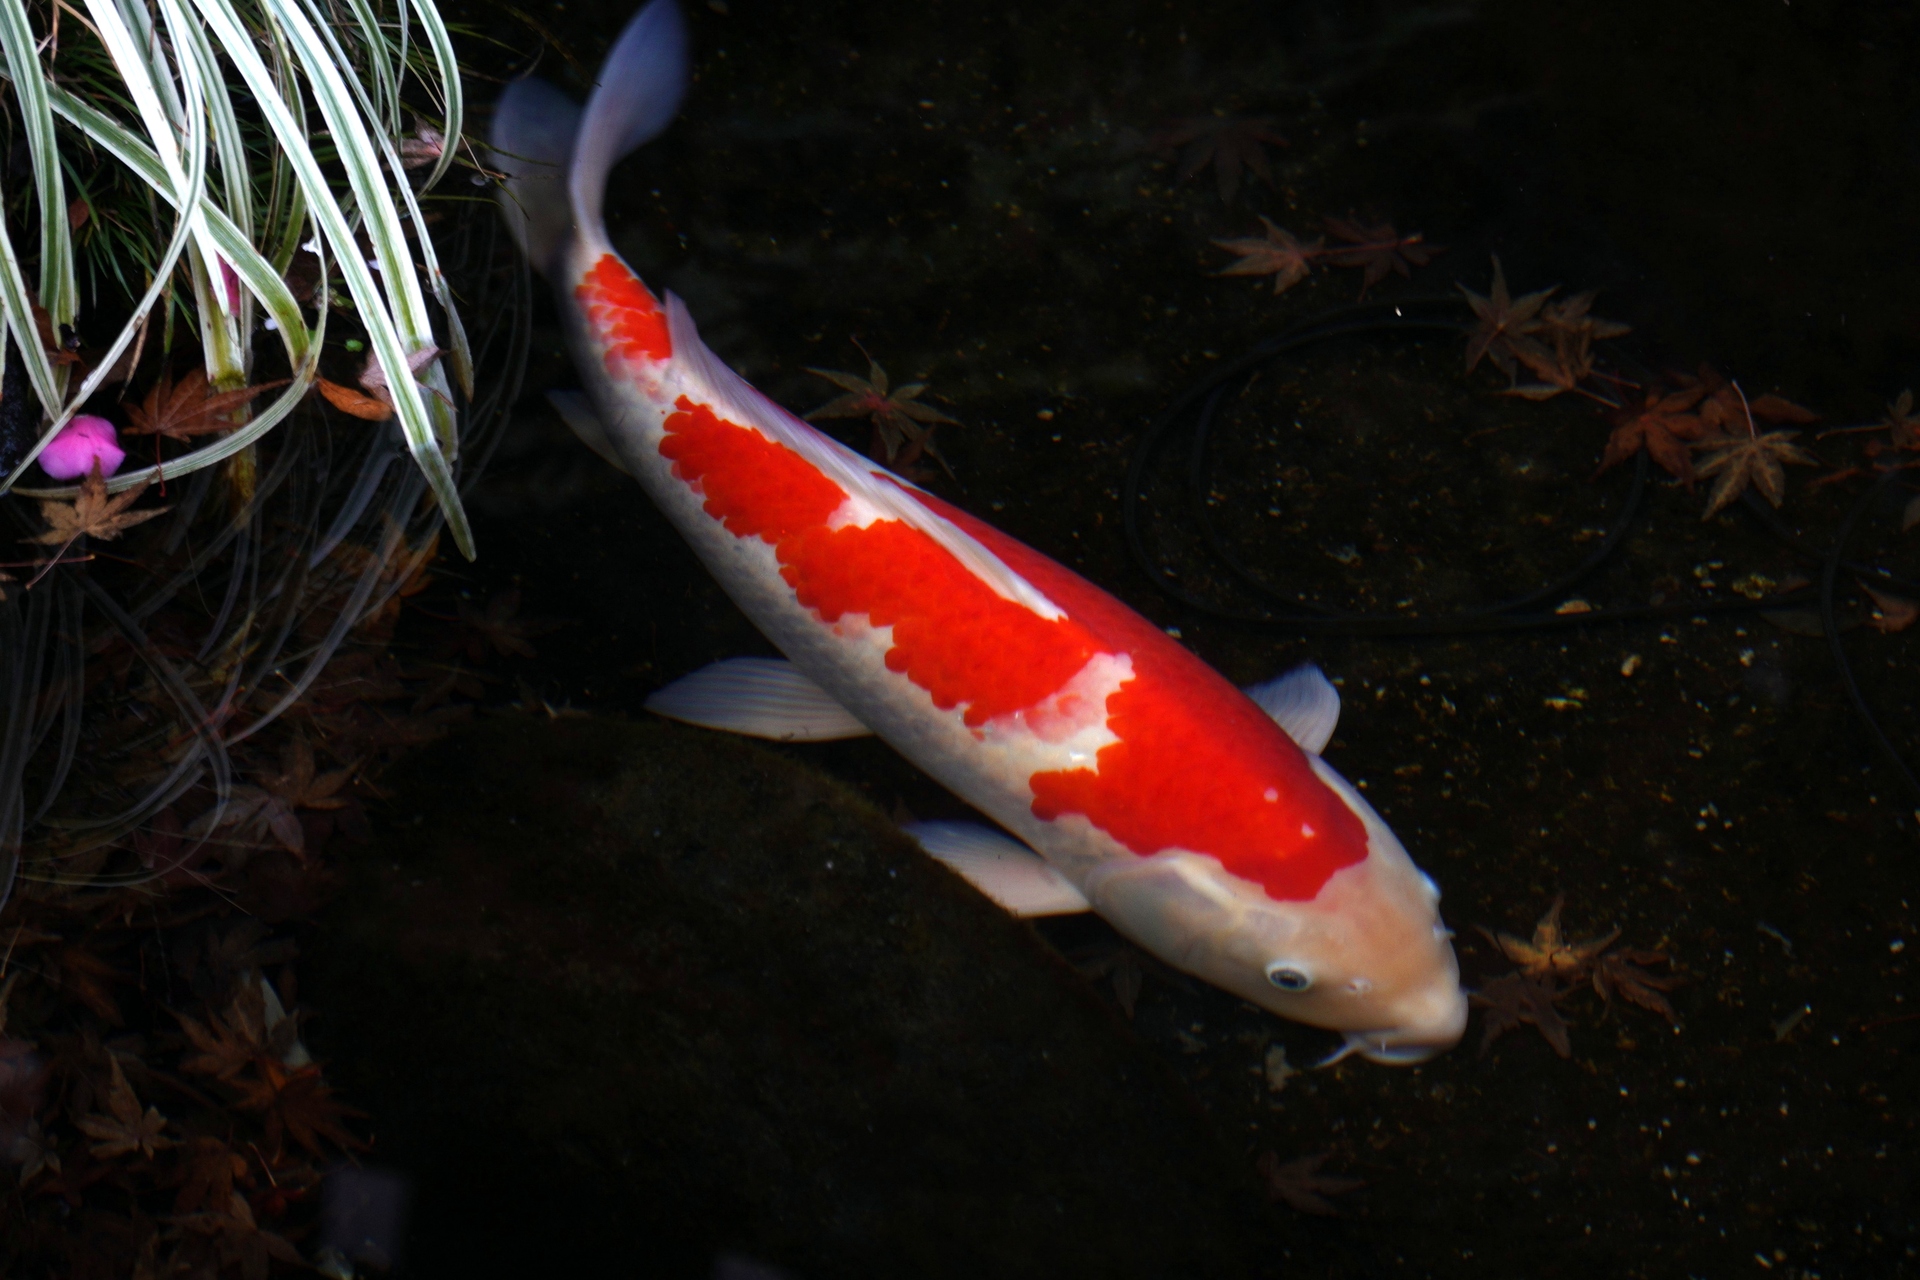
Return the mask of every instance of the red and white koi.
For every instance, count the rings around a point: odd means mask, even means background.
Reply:
[[[491,138],[496,161],[509,176],[502,206],[530,260],[553,281],[591,401],[556,398],[577,433],[646,489],[737,604],[790,661],[724,661],[662,690],[648,705],[667,716],[763,736],[806,741],[875,733],[1017,838],[962,824],[921,824],[920,842],[1005,907],[1031,915],[1090,909],[1163,961],[1288,1018],[1346,1033],[1347,1050],[1380,1062],[1417,1062],[1455,1044],[1467,1012],[1437,892],[1368,802],[1319,756],[1338,716],[1338,693],[1311,666],[1244,694],[1145,619],[1064,567],[835,443],[754,390],[709,352],[677,297],[656,298],[612,249],[602,218],[603,185],[611,165],[669,124],[687,82],[686,30],[671,0],[653,0],[614,44],[586,110],[536,79],[514,83],[500,101]]]

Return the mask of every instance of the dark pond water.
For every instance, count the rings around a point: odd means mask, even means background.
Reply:
[[[695,5],[697,80],[680,124],[617,174],[609,199],[615,243],[647,280],[684,296],[712,346],[773,398],[804,412],[836,393],[807,366],[866,373],[863,349],[962,423],[937,435],[954,473],[925,483],[1116,593],[1240,683],[1312,658],[1341,681],[1347,710],[1328,758],[1362,786],[1441,886],[1470,986],[1515,969],[1477,927],[1524,936],[1562,895],[1566,932],[1668,957],[1673,1018],[1573,983],[1559,1002],[1571,1056],[1527,1025],[1409,1070],[1353,1062],[1298,1075],[1332,1040],[1131,957],[1097,920],[1011,926],[916,864],[882,818],[962,816],[959,804],[878,744],[751,749],[636,722],[650,690],[717,657],[769,651],[639,494],[571,440],[537,393],[573,382],[548,312],[521,416],[478,501],[482,555],[460,586],[478,601],[517,585],[527,614],[562,621],[512,673],[533,713],[426,755],[396,786],[384,834],[328,933],[395,950],[375,977],[340,959],[333,1006],[368,1010],[313,1036],[386,1130],[381,1157],[417,1177],[417,1273],[592,1265],[598,1274],[880,1275],[1889,1276],[1916,1272],[1916,796],[1848,699],[1836,646],[1894,751],[1915,761],[1916,640],[1858,586],[1870,568],[1920,577],[1890,433],[1818,434],[1872,421],[1920,374],[1911,220],[1920,198],[1914,11],[1900,5],[762,4]],[[1167,405],[1270,335],[1356,303],[1362,271],[1330,265],[1278,296],[1212,241],[1262,235],[1261,215],[1307,239],[1330,217],[1390,224],[1446,251],[1367,295],[1464,323],[1455,282],[1487,294],[1496,253],[1516,293],[1558,284],[1635,332],[1597,345],[1597,368],[1636,385],[1702,365],[1818,412],[1773,528],[1740,501],[1703,521],[1705,497],[1650,467],[1623,538],[1594,574],[1501,629],[1382,637],[1241,621],[1170,597],[1131,559],[1121,523],[1129,462]],[[1198,519],[1261,582],[1322,606],[1434,621],[1530,591],[1579,565],[1627,513],[1635,464],[1594,476],[1613,421],[1585,394],[1516,400],[1487,364],[1466,375],[1462,332],[1393,332],[1377,308],[1364,331],[1299,348],[1227,388],[1195,497],[1184,425],[1142,472],[1143,549],[1168,582],[1232,615],[1268,608],[1207,548]],[[1249,170],[1226,201],[1211,166],[1182,181],[1178,122],[1258,117],[1271,180]],[[548,3],[546,73],[596,65],[624,10]],[[1316,1216],[1263,1196],[1266,1154],[1365,1182]],[[1853,522],[1831,589],[1832,635],[1818,617],[1828,547]],[[1816,588],[1768,618],[1746,606],[1799,580]],[[492,10],[473,12],[513,49],[534,39]],[[854,891],[818,880],[842,846]],[[1638,404],[1640,389],[1590,378],[1583,388]],[[1574,598],[1624,621],[1553,613]]]

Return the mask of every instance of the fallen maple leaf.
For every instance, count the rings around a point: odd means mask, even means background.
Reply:
[[[1696,472],[1699,477],[1718,476],[1701,520],[1710,519],[1733,501],[1750,486],[1757,490],[1777,509],[1781,504],[1786,490],[1783,463],[1818,466],[1818,460],[1791,441],[1800,433],[1792,431],[1774,431],[1762,434],[1755,433],[1744,439],[1706,441],[1697,446],[1712,451]]]
[[[1818,415],[1777,395],[1765,394],[1748,400],[1738,386],[1707,365],[1701,365],[1696,381],[1707,393],[1697,410],[1703,422],[1716,434],[1736,435],[1744,430],[1750,433],[1754,419],[1777,423],[1809,424],[1818,421]]]
[[[279,1152],[284,1135],[318,1158],[326,1154],[319,1143],[323,1139],[344,1150],[365,1150],[367,1145],[343,1127],[343,1120],[367,1114],[335,1100],[331,1086],[325,1083],[316,1064],[289,1071],[276,1059],[263,1057],[256,1060],[259,1078],[234,1082],[242,1092],[235,1105],[241,1109],[262,1114],[269,1149]]]
[[[82,483],[80,493],[72,504],[49,500],[39,502],[41,514],[51,527],[47,531],[26,540],[46,545],[62,544],[61,552],[83,535],[112,541],[129,528],[162,514],[171,508],[163,507],[134,511],[128,510],[151,483],[147,481],[109,498],[100,463],[97,457],[89,474]]]
[[[1489,358],[1512,381],[1516,375],[1514,341],[1542,326],[1537,314],[1558,285],[1528,294],[1516,300],[1511,297],[1499,257],[1492,255],[1493,277],[1489,295],[1483,297],[1457,284],[1477,317],[1477,323],[1469,333],[1465,369],[1470,374],[1482,358]]]
[[[181,1069],[191,1073],[211,1076],[222,1081],[230,1081],[247,1068],[255,1058],[268,1052],[262,1004],[257,992],[243,987],[225,1018],[216,1012],[209,1015],[210,1027],[185,1014],[174,1013],[197,1053],[181,1061]]]
[[[226,1205],[232,1196],[234,1180],[246,1175],[247,1165],[244,1159],[232,1151],[220,1137],[200,1136],[188,1140],[173,1182],[179,1187],[174,1204],[174,1213],[193,1213],[205,1206]]]
[[[1672,976],[1661,978],[1648,973],[1643,966],[1667,963],[1669,958],[1664,952],[1627,949],[1602,956],[1593,969],[1591,981],[1595,991],[1610,1005],[1615,993],[1641,1007],[1661,1015],[1677,1026],[1679,1020],[1673,1008],[1661,993],[1680,986],[1682,979]]]
[[[392,417],[395,413],[390,386],[384,369],[373,355],[369,353],[357,380],[364,393],[323,378],[315,379],[316,390],[336,409],[362,420],[380,422]],[[429,345],[410,354],[407,359],[409,373],[416,374],[442,354],[437,346]]]
[[[1291,234],[1261,214],[1261,220],[1266,228],[1266,236],[1234,239],[1215,239],[1210,242],[1240,256],[1240,260],[1215,274],[1222,276],[1273,274],[1274,278],[1274,294],[1281,294],[1311,274],[1311,260],[1322,248],[1325,238],[1317,238],[1309,244],[1299,241]]]
[[[1344,243],[1325,251],[1326,260],[1336,266],[1358,266],[1364,269],[1360,298],[1391,271],[1410,279],[1412,266],[1424,266],[1436,255],[1444,251],[1443,247],[1425,244],[1422,232],[1401,236],[1389,222],[1364,227],[1353,220],[1328,217],[1322,221],[1330,234]]]
[[[1523,1023],[1535,1026],[1560,1058],[1571,1058],[1571,1043],[1568,1027],[1554,1006],[1559,994],[1551,983],[1522,973],[1509,973],[1488,981],[1479,991],[1470,993],[1470,1002],[1486,1008],[1480,1054],[1483,1058],[1491,1044],[1507,1031],[1515,1029]]]
[[[1861,583],[1862,588],[1875,604],[1876,612],[1868,624],[1885,633],[1894,633],[1905,630],[1920,616],[1920,605],[1909,599],[1877,591]]]
[[[1536,925],[1531,941],[1524,941],[1504,932],[1496,933],[1476,924],[1477,929],[1528,977],[1577,977],[1621,935],[1619,927],[1607,934],[1575,943],[1566,938],[1559,925],[1565,897],[1559,895]]]
[[[1888,407],[1887,415],[1879,425],[1889,430],[1891,444],[1897,449],[1909,450],[1920,449],[1920,420],[1914,416],[1914,398],[1911,389],[1905,389]]]
[[[1550,331],[1583,334],[1592,340],[1610,339],[1632,332],[1631,326],[1591,315],[1589,310],[1597,296],[1597,290],[1590,290],[1548,304],[1542,308],[1540,315],[1542,326]]]
[[[1330,1153],[1308,1156],[1282,1163],[1276,1154],[1270,1151],[1262,1154],[1257,1163],[1257,1169],[1266,1183],[1270,1200],[1283,1200],[1298,1211],[1321,1216],[1337,1216],[1337,1208],[1325,1197],[1346,1193],[1364,1186],[1364,1181],[1356,1178],[1319,1174],[1318,1169],[1330,1157]]]
[[[1625,409],[1615,419],[1614,429],[1608,438],[1596,476],[1645,449],[1654,462],[1691,489],[1696,475],[1687,443],[1705,440],[1715,434],[1693,411],[1705,394],[1704,388],[1694,386],[1666,394],[1651,388],[1642,407]]]
[[[1839,428],[1821,432],[1817,438],[1824,439],[1828,436],[1883,431],[1889,432],[1889,445],[1896,450],[1920,450],[1920,417],[1914,414],[1915,402],[1911,389],[1905,389],[1888,405],[1885,417],[1877,423]]]
[[[887,373],[869,353],[869,375],[864,379],[846,372],[810,367],[806,370],[841,387],[845,393],[801,416],[806,419],[870,417],[874,430],[872,456],[895,468],[908,467],[923,454],[933,457],[952,476],[952,470],[933,442],[933,432],[939,424],[961,425],[950,416],[916,398],[926,389],[927,383],[910,383],[891,389]]]
[[[1183,147],[1177,180],[1183,182],[1197,175],[1210,163],[1214,166],[1218,192],[1223,203],[1231,203],[1240,186],[1242,170],[1250,171],[1270,188],[1273,184],[1271,169],[1263,144],[1287,146],[1286,139],[1275,131],[1273,117],[1199,116],[1177,122],[1155,132],[1148,142],[1154,149],[1164,151]]]
[[[375,398],[361,393],[350,388],[323,378],[316,378],[314,385],[324,399],[335,408],[354,417],[367,421],[380,422],[392,417],[394,412],[390,401]]]
[[[107,1099],[110,1115],[98,1113],[77,1118],[74,1123],[83,1133],[96,1140],[90,1150],[95,1157],[107,1159],[137,1151],[150,1158],[159,1150],[174,1145],[174,1141],[159,1135],[168,1122],[156,1107],[148,1107],[143,1114],[137,1097],[126,1080],[117,1058],[108,1055],[112,1076]]]
[[[164,376],[157,380],[141,405],[127,405],[131,425],[125,428],[124,435],[155,434],[179,441],[187,441],[193,436],[230,430],[237,425],[224,416],[265,392],[287,384],[287,380],[247,386],[223,392],[209,393],[205,370],[197,367],[176,383],[169,383]]]

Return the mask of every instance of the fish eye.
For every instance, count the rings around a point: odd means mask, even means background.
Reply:
[[[1268,965],[1265,972],[1269,981],[1279,989],[1290,992],[1299,992],[1307,990],[1312,984],[1312,978],[1305,970],[1292,963],[1276,960]]]

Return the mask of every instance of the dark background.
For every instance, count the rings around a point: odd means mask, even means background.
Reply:
[[[1898,1275],[1916,1267],[1911,1003],[1916,801],[1876,755],[1842,694],[1827,643],[1747,615],[1449,641],[1313,640],[1216,622],[1160,597],[1128,559],[1118,528],[1120,479],[1144,425],[1189,382],[1282,325],[1355,300],[1358,272],[1324,272],[1276,299],[1264,282],[1214,278],[1231,259],[1209,240],[1259,234],[1258,213],[1305,236],[1327,215],[1388,219],[1447,251],[1381,299],[1486,290],[1496,252],[1515,288],[1601,289],[1598,312],[1636,327],[1614,359],[1636,377],[1702,363],[1819,411],[1823,427],[1871,422],[1920,372],[1912,229],[1920,170],[1913,8],[1802,2],[1753,4],[698,5],[691,12],[698,76],[680,124],[617,173],[607,200],[615,243],[649,282],[685,296],[711,346],[776,399],[803,412],[836,393],[806,365],[866,373],[854,341],[964,424],[938,435],[957,476],[926,483],[1117,593],[1242,683],[1312,657],[1343,682],[1348,711],[1328,758],[1367,791],[1443,889],[1470,986],[1509,968],[1472,924],[1524,934],[1560,893],[1569,929],[1674,956],[1680,1026],[1583,991],[1567,996],[1571,1061],[1524,1027],[1481,1052],[1478,1018],[1459,1050],[1416,1070],[1349,1063],[1269,1089],[1260,1073],[1272,1046],[1310,1063],[1331,1041],[1154,968],[1111,1046],[1179,1082],[1135,1104],[1196,1109],[1231,1196],[1258,1196],[1257,1155],[1331,1153],[1326,1171],[1365,1178],[1330,1220],[1275,1209],[1237,1222],[1302,1275]],[[1622,501],[1623,473],[1591,479],[1610,425],[1600,405],[1503,399],[1497,374],[1462,375],[1458,340],[1359,340],[1318,350],[1258,384],[1231,410],[1214,471],[1225,536],[1270,579],[1354,608],[1450,608],[1525,588],[1576,561]],[[481,555],[460,586],[477,600],[519,585],[529,614],[566,622],[517,667],[523,702],[635,716],[649,690],[709,660],[767,649],[637,492],[570,439],[537,394],[572,380],[549,313],[519,424],[475,501]],[[501,1140],[497,1168],[396,1136],[380,1156],[420,1175],[418,1273],[439,1274],[463,1220],[507,1256],[588,1258],[612,1274],[702,1274],[711,1254],[736,1247],[802,1275],[893,1274],[891,1236],[822,1221],[813,1234],[768,1195],[739,1194],[717,1218],[637,1191],[567,1193],[551,1132],[521,1126]],[[1728,597],[1732,582],[1808,569],[1737,510],[1703,523],[1700,496],[1661,480],[1632,539],[1585,594],[1600,605]],[[1151,136],[1171,121],[1218,112],[1273,117],[1273,175],[1222,201],[1210,169],[1185,182]],[[573,4],[459,14],[515,51],[541,44],[541,71],[579,87],[626,14]],[[779,750],[802,771],[834,774],[883,815],[958,816],[959,805],[876,743]],[[1843,644],[1893,744],[1912,755],[1913,640],[1860,627]],[[1866,486],[1793,468],[1784,516],[1795,532],[1824,545]],[[379,1115],[410,1051],[384,1026],[359,1049],[341,1027],[329,1049],[347,1078],[380,1047],[354,1095]],[[955,1256],[973,1274],[1073,1274],[1072,1265],[1001,1234],[983,1211],[976,1254]],[[1912,571],[1899,485],[1863,516],[1853,554]],[[552,1193],[528,1222],[479,1213],[516,1169]],[[1067,1126],[1018,1153],[1024,1171],[1087,1157],[1087,1131]],[[1116,954],[1098,922],[1067,921],[1039,933],[1081,960]],[[632,1230],[574,1255],[559,1204]],[[809,948],[865,947],[865,915],[817,919]],[[415,787],[436,796],[476,766],[446,751],[424,758]],[[1862,437],[1808,437],[1826,472],[1863,462]],[[1107,1208],[1178,1234],[1133,1179]],[[651,1152],[653,1185],[714,1158],[684,1146]],[[743,1095],[691,1091],[722,1135]],[[1192,1274],[1238,1274],[1226,1245],[1195,1251]],[[869,1009],[891,1053],[926,1044]],[[633,1250],[677,1231],[673,1267]],[[1103,1214],[1082,1208],[1073,1229],[1110,1240]],[[1110,1003],[1062,965],[1048,980]],[[819,993],[823,1019],[847,1018],[841,991]],[[1171,532],[1155,545],[1204,582]],[[385,911],[377,886],[340,910]],[[825,424],[864,448],[864,423]],[[518,71],[495,46],[480,65]],[[877,1162],[922,1158],[904,1142]],[[1865,610],[1843,581],[1848,623]]]

